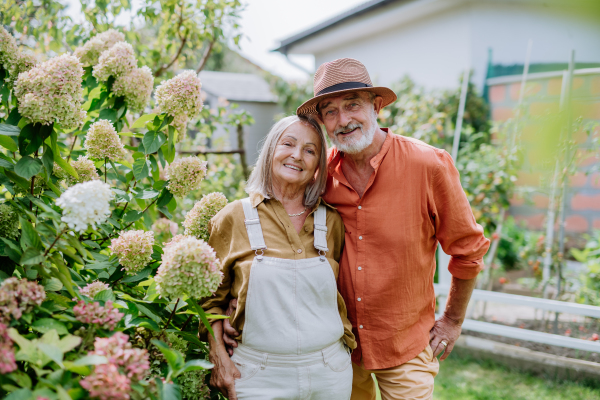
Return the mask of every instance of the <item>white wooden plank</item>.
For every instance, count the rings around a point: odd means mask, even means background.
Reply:
[[[472,294],[471,301],[475,301],[479,300],[498,303],[532,307],[532,308],[563,313],[586,316],[596,318],[600,318],[600,307],[574,303],[516,295],[475,289]],[[434,284],[436,295],[448,296],[449,287],[445,285]]]

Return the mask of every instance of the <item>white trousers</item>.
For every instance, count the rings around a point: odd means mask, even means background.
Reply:
[[[344,400],[350,399],[353,375],[350,356],[341,341],[319,351],[300,355],[284,355],[259,352],[241,344],[235,350],[232,359],[241,374],[241,378],[235,381],[235,388],[239,400],[253,399],[272,400]]]

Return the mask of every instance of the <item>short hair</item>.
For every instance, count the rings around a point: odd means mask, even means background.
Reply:
[[[370,103],[374,105],[374,101],[377,96],[377,94],[373,92],[364,90],[365,91],[361,90],[359,92],[358,90],[354,92],[357,93],[365,93],[368,95]],[[328,97],[324,97],[321,101],[317,102],[316,107],[317,115],[321,116],[321,114],[320,103]],[[337,97],[334,95],[330,96],[333,97]]]
[[[302,123],[312,128],[317,134],[321,143],[320,157],[318,167],[313,181],[308,184],[304,196],[304,206],[311,207],[315,205],[320,197],[325,191],[327,178],[327,144],[324,133],[316,119],[310,115],[300,116],[293,115],[283,118],[272,126],[263,143],[256,165],[249,178],[245,189],[248,194],[259,193],[266,198],[273,196],[273,181],[272,170],[273,156],[276,146],[284,131],[296,122]]]

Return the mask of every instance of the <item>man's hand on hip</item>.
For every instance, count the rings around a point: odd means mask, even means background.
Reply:
[[[455,343],[461,332],[461,323],[453,320],[444,314],[436,321],[430,332],[430,345],[434,353],[434,357],[436,357],[443,352],[444,352],[443,356],[439,359],[442,361],[446,359],[452,351]]]
[[[236,348],[238,345],[235,339],[237,337],[240,335],[231,325],[229,319],[223,320],[223,340],[228,353],[231,357],[233,354],[233,348]],[[231,316],[237,308],[237,299],[232,299],[226,312],[226,316]]]

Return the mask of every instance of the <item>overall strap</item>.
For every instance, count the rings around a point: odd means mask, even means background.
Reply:
[[[245,198],[241,200],[243,207],[245,218],[245,223],[250,243],[251,249],[254,250],[263,250],[267,248],[265,244],[262,229],[261,227],[258,213],[257,208],[253,207],[250,201],[250,198]]]
[[[314,215],[314,245],[317,250],[325,252],[329,250],[327,246],[327,237],[326,214],[326,207],[323,205],[319,205]]]

